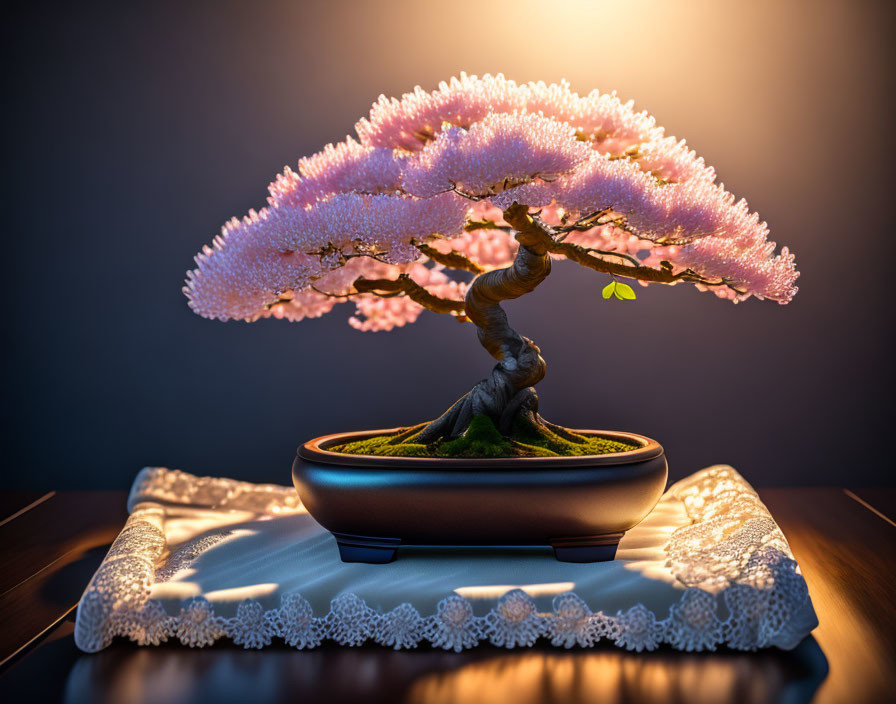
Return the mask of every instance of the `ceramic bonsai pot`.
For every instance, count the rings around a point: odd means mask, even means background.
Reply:
[[[639,434],[610,431],[574,431],[635,444],[638,449],[614,454],[561,457],[454,459],[354,455],[328,451],[330,447],[394,431],[379,430],[329,435],[313,439],[299,448],[292,472],[295,489],[312,517],[335,536],[343,562],[385,563],[394,559],[398,546],[552,546],[557,560],[571,562],[612,561],[622,535],[642,520],[658,502],[667,481],[667,463],[661,445]]]

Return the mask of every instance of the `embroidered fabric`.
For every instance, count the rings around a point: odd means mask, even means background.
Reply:
[[[637,575],[639,549],[659,539],[666,558],[657,581],[674,585],[668,605],[650,589],[642,592],[659,605],[636,602],[613,613],[596,610],[599,592],[588,605],[585,595],[556,587],[550,611],[537,609],[537,587],[491,587],[495,605],[477,616],[475,601],[449,585],[432,613],[421,615],[419,607],[405,601],[390,609],[378,608],[347,588],[333,594],[327,609],[317,615],[303,592],[287,588],[269,609],[256,597],[237,601],[214,590],[185,598],[172,611],[169,600],[153,597],[153,591],[197,569],[205,553],[221,546],[247,526],[262,525],[273,516],[305,513],[292,488],[194,476],[178,470],[147,468],[139,473],[129,497],[130,517],[79,601],[74,641],[83,651],[96,652],[108,646],[116,636],[146,646],[174,640],[191,647],[204,647],[224,637],[245,648],[262,648],[277,640],[299,649],[314,648],[326,640],[350,647],[370,641],[396,649],[415,648],[422,644],[458,652],[486,642],[504,648],[529,647],[542,639],[558,647],[591,647],[603,640],[632,651],[652,650],[665,643],[678,650],[707,651],[722,645],[745,651],[768,647],[792,648],[818,624],[807,588],[785,538],[754,490],[733,468],[720,465],[703,470],[671,486],[653,513],[686,518],[651,522],[651,516],[628,534],[640,531],[646,536],[620,561],[625,569],[607,573],[611,582]],[[186,507],[218,517],[215,529],[178,544],[179,511]],[[315,540],[326,533],[318,526]]]

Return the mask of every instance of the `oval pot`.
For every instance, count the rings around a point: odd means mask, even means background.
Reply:
[[[313,439],[299,448],[292,472],[295,489],[312,517],[335,536],[343,562],[385,563],[394,559],[398,546],[552,546],[558,561],[589,562],[613,560],[620,537],[649,514],[663,493],[667,478],[667,464],[663,449],[654,439],[627,432],[578,430],[581,434],[596,435],[640,446],[636,450],[613,454],[564,457],[455,459],[365,456],[330,452],[327,447],[397,431],[393,429],[328,435]]]

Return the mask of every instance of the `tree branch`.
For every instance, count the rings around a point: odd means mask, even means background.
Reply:
[[[601,250],[588,249],[575,244],[556,240],[553,235],[555,230],[541,220],[537,214],[530,214],[527,207],[515,203],[503,213],[505,220],[521,233],[516,237],[521,243],[536,242],[548,252],[561,255],[583,266],[599,272],[652,283],[674,284],[682,282],[712,286],[726,286],[740,294],[745,293],[724,280],[712,281],[689,268],[674,274],[670,264],[664,262],[660,269],[633,264],[625,264],[607,261],[599,256],[593,254]],[[615,256],[624,256],[617,253],[606,253]]]
[[[490,220],[471,220],[466,222],[464,229],[467,232],[486,229],[491,229],[500,230],[509,235],[512,234],[511,228],[505,226],[499,225],[495,222]]]
[[[308,287],[318,294],[329,297],[340,299],[348,299],[353,296],[358,295],[357,292],[348,292],[340,294],[325,291],[316,287],[316,286],[312,284]]]
[[[609,262],[592,254],[600,250],[589,250],[573,243],[559,242],[554,242],[549,251],[556,254],[560,254],[581,265],[596,271],[652,283],[674,284],[681,282],[699,284],[706,286],[726,286],[740,294],[745,293],[724,280],[714,281],[706,278],[691,269],[687,269],[674,274],[670,264],[659,269],[637,265],[629,265]],[[607,253],[618,256],[616,253]]]
[[[582,248],[585,252],[597,254],[603,256],[610,256],[619,258],[629,262],[635,266],[640,266],[640,261],[635,257],[626,253],[623,253],[610,250],[602,250],[594,248]]]
[[[309,288],[316,293],[327,297],[339,299],[346,302],[355,296],[367,293],[383,298],[390,298],[400,296],[406,296],[431,312],[453,314],[459,322],[469,322],[464,312],[465,303],[457,300],[442,298],[431,293],[411,279],[409,275],[404,273],[399,275],[397,279],[367,279],[361,276],[353,282],[352,287],[356,290],[343,293],[331,293],[320,289],[312,284]],[[266,305],[264,309],[269,310],[279,304],[286,304],[294,301],[294,296],[281,296],[278,300]]]
[[[459,252],[453,251],[445,253],[437,249],[426,244],[413,242],[414,246],[429,258],[446,267],[457,270],[462,270],[470,272],[477,275],[485,272],[484,268]]]
[[[360,277],[354,281],[353,285],[358,293],[369,293],[385,298],[401,295],[405,295],[415,302],[428,310],[438,313],[463,314],[465,307],[464,301],[442,298],[431,293],[417,283],[407,274],[399,274],[398,279],[368,279]]]

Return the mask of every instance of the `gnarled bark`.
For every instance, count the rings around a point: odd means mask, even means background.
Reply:
[[[526,207],[515,204],[504,213],[504,218],[518,233],[515,238],[521,243],[511,267],[481,274],[473,282],[465,298],[465,316],[478,327],[477,333],[481,344],[498,362],[490,376],[478,383],[441,416],[421,429],[414,428],[395,437],[394,442],[412,441],[418,443],[430,443],[440,439],[457,437],[465,432],[474,415],[487,414],[503,434],[510,435],[518,416],[538,423],[537,396],[534,387],[545,375],[545,364],[538,347],[511,327],[500,303],[533,291],[551,272],[551,263],[547,248],[552,240],[549,228],[535,216],[530,215]]]

